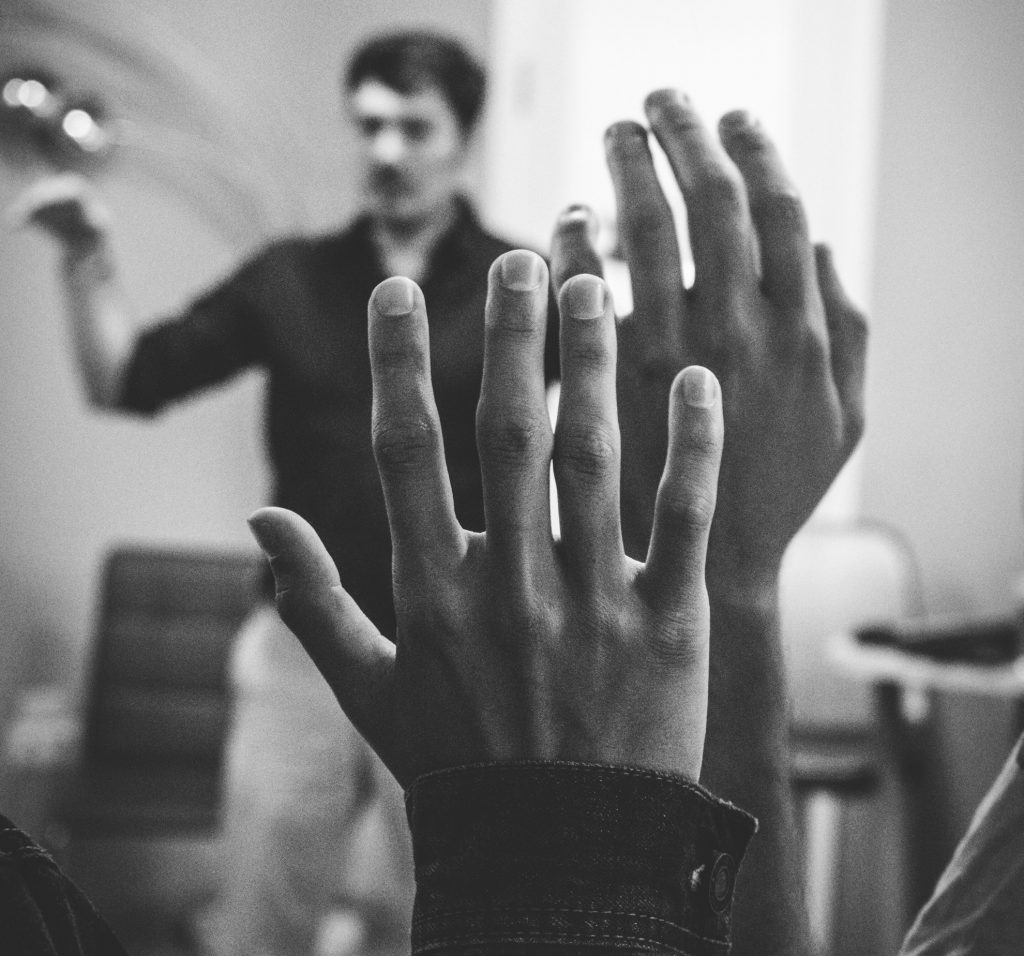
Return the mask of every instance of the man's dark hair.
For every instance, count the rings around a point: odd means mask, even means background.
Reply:
[[[438,89],[453,109],[463,134],[467,136],[472,132],[479,117],[485,96],[486,80],[484,69],[462,44],[452,38],[426,31],[410,31],[383,35],[370,40],[357,50],[344,74],[344,88],[349,94],[364,81],[375,80],[402,94],[409,94],[433,87]]]

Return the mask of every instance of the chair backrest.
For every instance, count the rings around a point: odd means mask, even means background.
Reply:
[[[259,561],[254,554],[181,548],[130,545],[113,548],[106,561],[95,644],[84,744],[86,759],[112,763],[180,763],[216,765],[220,760],[229,711],[227,660],[236,631],[255,600]]]
[[[891,527],[866,521],[842,523],[810,523],[795,537],[784,559],[780,587],[780,617],[795,726],[836,728],[868,726],[873,718],[870,687],[840,674],[828,660],[827,643],[831,636],[863,625],[901,620],[922,613],[923,604],[919,570],[906,540]]]

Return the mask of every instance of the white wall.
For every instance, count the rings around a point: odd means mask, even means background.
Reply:
[[[1015,0],[894,0],[887,9],[874,300],[863,493],[864,511],[902,526],[921,563],[930,610],[968,615],[1002,611],[1019,603],[1013,586],[1024,571],[1024,241],[1024,115],[1019,104],[1024,85],[1024,5]],[[974,696],[939,701],[945,743],[938,757],[954,786],[936,798],[945,803],[954,829],[963,826],[997,770],[1020,724],[1011,703],[995,704]]]
[[[935,610],[975,612],[1005,608],[1012,603],[1012,583],[1024,570],[1024,282],[1024,120],[1020,104],[1024,83],[1024,5],[1016,0],[902,0],[889,6],[880,171],[868,434],[865,458],[864,497],[866,511],[896,521],[906,530],[923,564],[929,601]]]

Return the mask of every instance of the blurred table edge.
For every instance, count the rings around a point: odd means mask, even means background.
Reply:
[[[1009,664],[981,665],[938,660],[893,648],[865,644],[857,640],[855,633],[847,631],[835,634],[828,639],[826,651],[829,661],[845,675],[868,682],[897,684],[908,690],[956,692],[1003,698],[1024,697],[1024,656]]]

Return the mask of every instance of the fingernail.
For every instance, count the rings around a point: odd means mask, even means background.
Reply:
[[[751,113],[745,110],[732,110],[721,117],[720,124],[725,127],[738,129],[754,125],[754,119]]]
[[[648,142],[648,129],[641,124],[631,120],[616,121],[608,126],[605,132],[605,140],[610,141],[625,141],[636,140],[644,143]]]
[[[569,206],[560,214],[559,219],[560,224],[566,225],[579,224],[588,224],[595,216],[588,206],[581,204],[574,204]]]
[[[606,293],[604,283],[600,280],[592,276],[580,275],[572,279],[567,285],[567,306],[570,316],[575,319],[590,320],[604,316],[606,301]]]
[[[687,405],[704,408],[712,407],[716,403],[718,392],[718,384],[714,375],[707,369],[700,366],[691,366],[683,371],[683,396]]]
[[[689,97],[681,91],[673,88],[663,88],[655,91],[649,94],[646,99],[645,104],[648,108],[655,108],[668,105],[689,107],[690,103]]]
[[[599,227],[597,215],[590,207],[583,204],[574,204],[567,207],[559,216],[558,227],[561,231],[577,233],[582,229],[592,242],[597,238]]]
[[[540,285],[543,277],[543,262],[539,256],[526,250],[515,250],[504,255],[501,262],[500,271],[500,280],[502,285],[509,290],[522,292],[534,290]]]
[[[760,124],[756,117],[747,110],[735,110],[723,115],[719,122],[719,129],[724,135],[758,132],[761,128]]]
[[[378,285],[373,294],[374,307],[379,314],[396,317],[406,315],[415,308],[415,284],[408,278],[397,276],[388,279]]]
[[[252,534],[262,551],[269,557],[276,551],[276,536],[272,525],[264,520],[263,516],[258,511],[247,518],[247,523]]]

